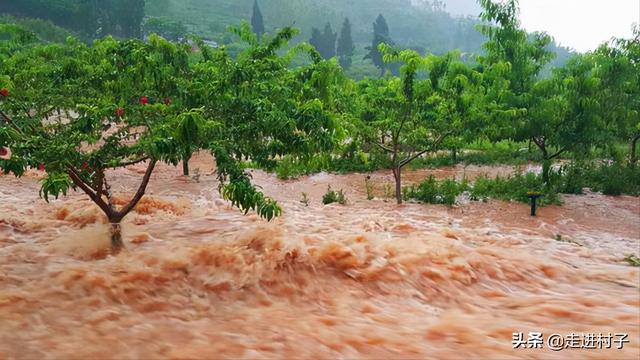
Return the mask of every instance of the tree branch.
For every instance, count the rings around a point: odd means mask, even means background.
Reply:
[[[131,210],[133,210],[138,203],[144,195],[154,169],[157,162],[154,158],[149,164],[146,171],[142,181],[136,193],[130,202],[120,211],[116,211],[116,215],[114,220],[118,221],[125,217]]]
[[[400,162],[399,167],[401,168],[405,166],[417,158],[435,149],[446,137],[450,135],[450,131],[445,133],[441,134],[438,139],[432,143],[431,147],[412,156]]]
[[[549,157],[548,156],[548,160],[551,160],[559,156],[566,151],[566,148],[563,148],[558,151],[558,152],[554,154]]]
[[[68,174],[74,183],[84,191],[91,199],[96,205],[98,205],[105,214],[110,219],[113,214],[114,210],[103,200],[99,193],[94,192],[91,187],[84,182],[78,173],[74,168],[70,167],[68,169]]]
[[[144,157],[142,158],[141,158],[127,162],[120,163],[117,167],[124,167],[133,165],[149,160],[149,157]]]
[[[375,140],[375,145],[376,145],[382,149],[388,152],[393,153],[393,149],[390,148],[376,141]]]

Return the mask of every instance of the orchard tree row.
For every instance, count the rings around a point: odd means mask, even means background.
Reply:
[[[423,56],[412,50],[403,50],[381,41],[375,49],[386,69],[399,68],[400,75],[356,81],[346,78],[336,58],[325,60],[311,44],[287,46],[296,31],[290,28],[259,38],[248,23],[232,30],[247,46],[238,56],[231,56],[224,46],[213,50],[201,44],[200,51],[153,36],[149,41],[102,39],[89,46],[72,39],[63,44],[40,44],[33,35],[11,24],[0,27],[0,97],[0,170],[20,176],[29,168],[43,168],[47,174],[42,183],[41,196],[46,200],[66,193],[71,188],[83,191],[105,214],[112,226],[114,252],[122,247],[119,222],[141,201],[158,161],[175,165],[182,161],[186,175],[191,154],[204,149],[214,154],[223,196],[245,212],[254,210],[269,220],[281,213],[278,204],[255,189],[242,165],[247,158],[260,167],[271,168],[284,156],[308,159],[323,153],[349,158],[355,153],[383,155],[395,178],[397,203],[402,203],[402,173],[409,164],[441,148],[457,148],[476,139],[528,141],[542,153],[544,182],[548,183],[552,162],[565,154],[580,157],[594,148],[625,142],[629,147],[627,166],[635,166],[640,127],[640,29],[635,29],[634,38],[612,41],[593,52],[576,57],[544,79],[539,73],[553,57],[545,48],[552,40],[544,34],[529,35],[519,26],[517,0],[496,3],[484,0],[483,20],[488,24],[480,29],[487,38],[484,54],[472,64],[461,60],[460,52]],[[147,169],[126,205],[114,201],[112,169],[143,163]],[[307,57],[306,66],[292,66],[292,60]]]

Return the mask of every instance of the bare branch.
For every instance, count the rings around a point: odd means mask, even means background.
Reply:
[[[121,220],[125,216],[132,210],[133,210],[138,203],[144,195],[157,161],[155,159],[150,161],[142,181],[136,193],[131,201],[121,210],[116,212],[115,220]]]
[[[401,168],[405,166],[417,158],[429,152],[434,150],[446,137],[450,135],[450,132],[446,132],[442,134],[431,144],[429,148],[414,155],[400,162],[399,167]]]
[[[142,158],[141,158],[127,162],[120,163],[117,167],[125,167],[133,165],[149,160],[149,157],[144,157]]]
[[[561,149],[556,153],[552,155],[547,159],[550,160],[551,160],[559,156],[565,152],[566,150],[566,148],[563,148]]]
[[[376,145],[382,149],[388,152],[393,153],[394,151],[394,150],[376,141],[375,144]]]
[[[109,219],[113,214],[114,210],[103,200],[99,193],[94,192],[92,188],[84,182],[78,173],[74,168],[70,167],[68,169],[68,174],[74,183],[84,191],[91,199],[94,203],[100,207],[105,214]]]

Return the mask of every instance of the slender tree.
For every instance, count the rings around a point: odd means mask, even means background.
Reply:
[[[349,69],[352,64],[352,58],[355,48],[352,37],[351,28],[351,24],[348,18],[345,18],[340,34],[340,37],[338,41],[337,48],[336,52],[339,59],[340,65],[345,69]]]
[[[383,75],[388,66],[382,59],[382,55],[379,50],[379,45],[382,44],[392,45],[394,44],[390,37],[388,24],[387,24],[386,20],[382,14],[379,14],[376,20],[373,24],[373,34],[372,45],[366,48],[369,52],[363,59],[370,59],[374,64],[377,67],[381,70],[381,74]]]
[[[637,145],[640,140],[640,25],[635,27],[633,38],[629,39],[617,39],[600,47],[593,55],[597,65],[595,69],[602,81],[602,86],[599,95],[602,108],[602,114],[606,121],[609,131],[610,139],[606,139],[603,143],[614,144],[621,139],[629,144],[629,152],[628,157],[630,166],[635,166],[637,162]]]
[[[324,43],[323,42],[323,33],[317,28],[313,27],[312,30],[312,35],[309,41],[310,44],[317,50],[319,54],[323,57],[322,52]]]
[[[481,18],[490,24],[480,26],[480,30],[488,39],[484,45],[485,54],[477,59],[484,66],[485,72],[491,74],[500,73],[502,76],[490,76],[491,81],[500,82],[505,81],[508,85],[508,90],[497,94],[492,100],[501,103],[503,107],[502,111],[495,112],[496,116],[509,114],[500,118],[503,123],[499,126],[502,130],[497,137],[514,139],[518,141],[529,140],[536,144],[543,154],[543,172],[545,183],[549,183],[549,171],[552,160],[564,153],[565,149],[550,150],[546,142],[541,141],[532,130],[536,121],[531,110],[533,106],[532,101],[536,99],[532,94],[542,69],[553,57],[553,53],[547,50],[547,46],[551,43],[551,38],[544,33],[529,34],[521,27],[518,19],[519,11],[517,0],[509,0],[502,2],[495,2],[491,0],[480,0],[483,10]],[[493,82],[487,86],[496,86]]]
[[[254,0],[253,11],[251,22],[253,32],[257,35],[258,41],[260,41],[265,31],[264,25],[263,18],[258,2]]]
[[[323,38],[323,49],[324,53],[323,56],[326,60],[332,58],[336,56],[336,47],[337,33],[332,30],[331,23],[327,22],[324,29]]]
[[[336,45],[337,33],[334,32],[329,22],[325,26],[323,33],[317,28],[312,28],[312,36],[310,40],[309,39],[310,44],[314,46],[320,55],[325,59],[329,59],[335,57],[336,53]]]
[[[422,57],[413,50],[394,51],[386,43],[379,46],[385,62],[402,62],[401,79],[394,77],[363,81],[360,85],[362,118],[363,124],[361,131],[365,132],[369,142],[380,148],[389,156],[395,183],[395,193],[398,204],[402,204],[402,170],[413,161],[430,152],[438,149],[444,140],[451,136],[462,136],[467,128],[471,131],[479,130],[478,126],[471,126],[478,115],[484,113],[480,108],[483,103],[482,75],[459,60],[457,54],[448,54],[443,57],[430,56]],[[430,79],[418,79],[418,73],[420,69],[430,72]]]

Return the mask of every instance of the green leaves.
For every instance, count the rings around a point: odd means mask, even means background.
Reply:
[[[232,202],[232,206],[238,207],[241,210],[246,214],[251,210],[256,211],[260,217],[264,218],[270,221],[274,218],[280,216],[282,211],[277,202],[264,196],[261,192],[257,191],[253,185],[246,179],[240,179],[224,185],[221,192],[224,199]]]
[[[71,186],[71,180],[67,174],[61,173],[50,174],[43,179],[41,189],[39,194],[46,202],[50,202],[49,196],[55,196],[56,200],[61,195],[67,195],[67,191]]]

